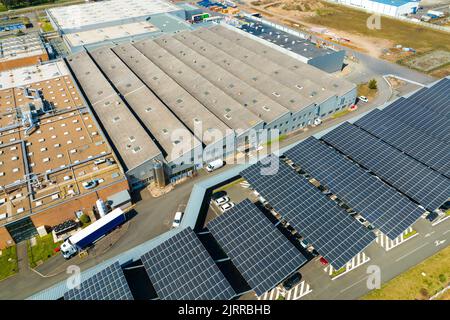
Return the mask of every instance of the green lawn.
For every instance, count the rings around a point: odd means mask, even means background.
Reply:
[[[18,272],[18,264],[16,250],[16,248],[17,247],[13,246],[6,249],[2,249],[2,254],[0,257],[0,281]],[[7,261],[10,259],[11,257],[11,261]]]
[[[404,235],[403,238],[406,239],[416,234],[417,232],[416,230],[412,230],[412,231]]]
[[[374,290],[362,298],[366,300],[413,300],[417,299],[421,300],[428,299],[448,285],[450,282],[450,246],[447,246],[446,248],[412,268],[383,285],[380,289]]]
[[[32,268],[36,267],[39,263],[43,263],[57,253],[53,250],[58,247],[62,243],[54,243],[52,234],[51,233],[43,237],[36,236],[37,244],[31,248],[31,243],[28,239],[27,247],[28,245],[28,254],[30,267]]]
[[[47,21],[43,20],[41,22],[41,28],[43,32],[51,32],[55,31],[51,23]]]
[[[0,2],[0,12],[3,12],[8,10],[6,6],[4,4]]]

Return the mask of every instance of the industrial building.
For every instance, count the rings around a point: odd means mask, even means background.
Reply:
[[[295,54],[303,62],[309,64],[327,72],[337,72],[342,70],[345,56],[345,50],[336,50],[324,44],[316,43],[311,40],[309,35],[296,31],[287,28],[254,16],[246,15],[240,22],[240,29],[254,36],[267,42],[271,45],[278,46],[287,50],[286,54]]]
[[[175,179],[200,167],[206,162],[248,150],[254,150],[264,142],[259,134],[262,129],[277,129],[283,134],[311,125],[316,120],[348,107],[354,103],[356,96],[356,86],[342,79],[337,78],[256,41],[230,27],[214,26],[134,42],[84,51],[69,57],[67,61],[99,120],[121,159],[133,189],[146,184],[154,177],[153,167],[156,161],[163,162],[168,179]],[[172,136],[176,130],[186,133],[182,143]],[[180,155],[173,153],[188,142]],[[288,63],[289,67],[281,66],[281,62]]]
[[[420,0],[332,0],[337,3],[351,6],[356,7],[372,12],[385,15],[396,17],[404,16],[410,14],[415,14],[420,6]]]
[[[75,212],[89,213],[98,198],[106,198],[120,191],[129,189],[128,182],[118,161],[86,103],[64,62],[55,62],[1,72],[0,79],[2,86],[0,90],[0,249],[36,235],[36,228],[44,226],[54,226],[67,220],[76,218]]]
[[[71,52],[75,53],[87,49],[94,49],[106,45],[135,41],[158,36],[164,33],[172,33],[192,29],[191,25],[185,21],[188,16],[199,10],[185,4],[178,6],[162,0],[152,1],[142,1],[136,0],[123,2],[119,0],[108,0],[99,2],[94,2],[57,8],[48,9],[47,14],[51,23],[60,34]]]
[[[34,65],[49,60],[48,54],[41,38],[38,33],[30,33],[20,36],[0,39],[0,72],[11,69]]]

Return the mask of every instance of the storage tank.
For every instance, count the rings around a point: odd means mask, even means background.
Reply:
[[[155,184],[161,188],[165,187],[166,185],[166,177],[163,164],[160,162],[155,162],[153,167],[153,171]]]

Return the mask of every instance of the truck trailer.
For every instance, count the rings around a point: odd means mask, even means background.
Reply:
[[[84,250],[93,244],[98,240],[117,227],[125,222],[126,220],[125,214],[121,208],[117,208],[96,221],[90,225],[71,236],[62,243],[60,250],[65,259],[69,259],[79,252]]]

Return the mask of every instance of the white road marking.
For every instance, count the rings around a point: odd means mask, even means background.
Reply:
[[[413,253],[420,249],[429,244],[427,241],[426,243],[425,243],[418,247],[406,254],[402,256],[395,260],[397,262],[408,256]]]
[[[450,230],[445,230],[447,231],[443,232],[443,236],[444,235],[450,232]]]
[[[367,280],[368,276],[365,276],[365,277],[355,282],[351,285],[345,288],[340,291],[341,293],[353,287],[361,282],[365,280]]]

